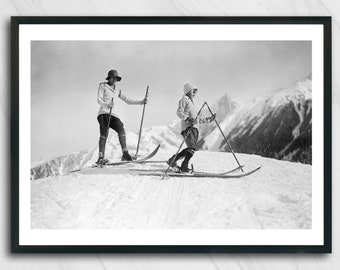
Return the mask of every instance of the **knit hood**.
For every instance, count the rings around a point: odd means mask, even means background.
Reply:
[[[185,95],[194,89],[197,89],[197,87],[189,83],[186,83],[184,86],[183,90]]]

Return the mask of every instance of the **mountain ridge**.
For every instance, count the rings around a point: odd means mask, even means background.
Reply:
[[[312,107],[311,76],[309,76],[303,80],[295,82],[272,93],[263,95],[250,100],[220,122],[221,127],[228,140],[237,152],[253,154],[258,154],[263,156],[311,164],[311,141]],[[202,149],[216,151],[229,151],[229,150],[218,130],[216,129],[198,142]]]

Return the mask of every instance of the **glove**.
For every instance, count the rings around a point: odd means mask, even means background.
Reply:
[[[193,125],[195,121],[195,119],[191,117],[189,117],[184,121],[188,124]]]
[[[215,113],[211,116],[210,121],[211,122],[213,122],[216,118],[216,113]]]
[[[113,101],[108,104],[108,108],[112,108],[114,106],[114,102]]]
[[[147,104],[148,100],[147,98],[144,98],[141,102],[142,105]]]
[[[214,121],[216,117],[216,113],[212,114],[212,116],[208,117],[205,119],[207,123],[210,123]]]

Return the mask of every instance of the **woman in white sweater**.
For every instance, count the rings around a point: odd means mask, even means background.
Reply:
[[[120,81],[121,79],[116,70],[110,70],[106,79],[107,81],[99,84],[97,99],[97,101],[100,106],[98,113],[97,119],[99,123],[100,128],[99,149],[99,155],[97,163],[103,165],[109,161],[104,159],[106,141],[108,133],[108,126],[117,132],[119,140],[122,150],[123,154],[121,160],[124,161],[131,161],[132,159],[128,151],[126,144],[126,138],[125,133],[124,126],[119,117],[115,111],[115,104],[118,98],[122,100],[129,105],[138,104],[142,105],[147,103],[147,98],[140,101],[137,101],[129,98],[124,95],[121,90],[116,87],[116,82]],[[110,114],[110,109],[111,111],[111,117]]]
[[[181,120],[181,135],[185,138],[186,148],[176,155],[174,155],[169,159],[167,163],[173,167],[177,167],[176,161],[180,159],[185,158],[181,165],[180,171],[185,172],[189,171],[188,165],[190,160],[194,154],[197,149],[197,144],[199,133],[197,128],[199,124],[210,123],[215,120],[216,114],[206,118],[201,118],[197,117],[197,110],[194,103],[194,98],[198,90],[196,87],[189,83],[186,83],[183,88],[184,94],[178,104],[177,115]]]

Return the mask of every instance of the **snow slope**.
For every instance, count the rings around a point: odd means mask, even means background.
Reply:
[[[31,181],[31,222],[32,228],[39,229],[142,229],[300,229],[311,228],[311,186],[311,166],[302,164],[276,160],[253,155],[240,154],[238,157],[241,163],[246,165],[244,170],[250,170],[262,164],[261,170],[250,176],[238,179],[184,178],[170,178],[162,181],[159,176],[139,176],[137,171],[131,171],[134,169],[165,170],[166,164],[126,165],[122,167],[86,170],[81,172]],[[196,170],[222,172],[237,167],[231,153],[215,152],[202,152],[198,151],[192,160]],[[163,160],[172,153],[161,152],[154,159]]]

